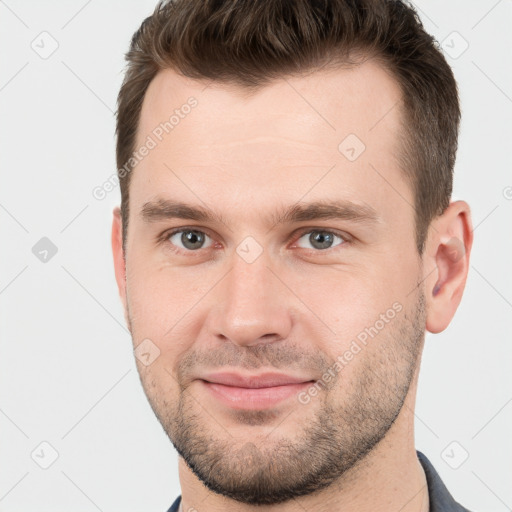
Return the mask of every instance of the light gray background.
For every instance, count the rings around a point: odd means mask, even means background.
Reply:
[[[114,173],[114,103],[122,79],[123,57],[133,32],[154,7],[154,1],[100,0],[56,2],[0,0],[0,53],[1,161],[0,214],[2,249],[0,284],[1,344],[0,371],[0,511],[165,511],[180,492],[175,452],[148,405],[140,385],[114,279],[110,242],[111,210],[120,201],[117,188],[100,202],[91,193]],[[466,292],[455,319],[445,333],[427,336],[417,403],[417,447],[429,457],[456,498],[473,511],[503,512],[512,508],[512,387],[510,379],[512,289],[510,219],[512,204],[511,147],[512,139],[511,0],[425,0],[416,2],[426,28],[443,44],[459,84],[463,111],[454,198],[467,200],[472,207],[476,238]],[[42,263],[31,250],[42,237],[48,237],[59,251]],[[39,466],[52,462],[52,448],[59,456],[47,470]],[[57,43],[58,47],[51,56],[45,55]]]

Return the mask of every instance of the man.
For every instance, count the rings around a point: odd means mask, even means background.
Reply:
[[[415,451],[413,430],[416,386],[425,332],[439,333],[449,325],[461,300],[469,265],[472,234],[469,205],[462,201],[450,202],[460,114],[456,83],[449,66],[411,8],[399,1],[372,0],[274,1],[179,0],[161,3],[132,38],[126,75],[118,99],[117,158],[123,203],[114,212],[112,241],[117,282],[134,345],[141,382],[153,410],[179,454],[180,495],[169,511],[366,511],[461,511],[424,455]]]

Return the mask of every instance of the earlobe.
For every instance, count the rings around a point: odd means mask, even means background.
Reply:
[[[465,285],[469,268],[469,260],[473,239],[473,233],[469,205],[463,201],[457,201],[451,203],[444,213],[432,222],[426,247],[424,265],[425,269],[434,268],[425,282],[425,292],[428,307],[426,329],[432,333],[437,333],[446,329],[453,317],[461,300]]]

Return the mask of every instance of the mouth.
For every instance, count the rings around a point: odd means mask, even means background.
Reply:
[[[239,374],[223,373],[210,375],[198,380],[203,388],[217,401],[233,409],[256,410],[267,409],[295,396],[315,382],[314,380],[280,374],[265,374],[257,376],[244,376]]]

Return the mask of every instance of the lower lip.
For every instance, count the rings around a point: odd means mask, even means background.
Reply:
[[[260,409],[265,409],[276,405],[284,400],[293,396],[310,386],[314,381],[263,388],[243,388],[208,382],[201,380],[200,382],[205,386],[216,399],[233,409],[255,410]]]

